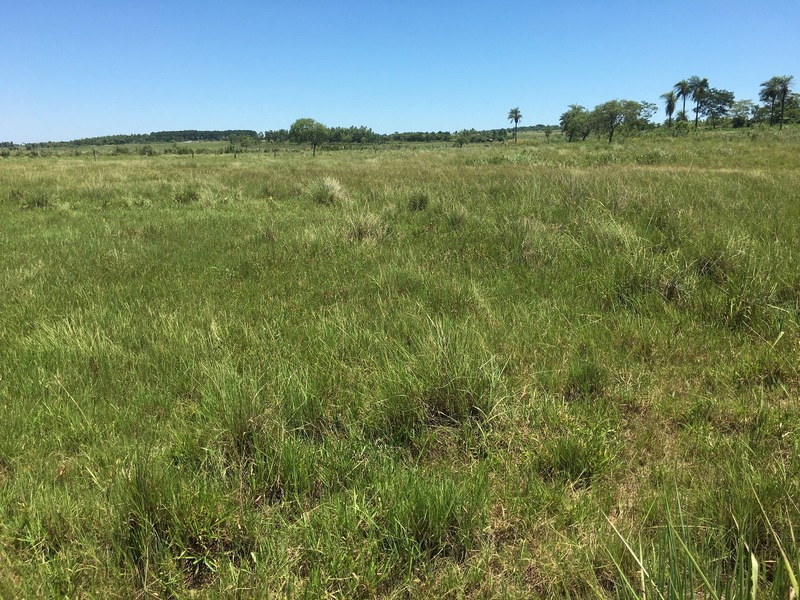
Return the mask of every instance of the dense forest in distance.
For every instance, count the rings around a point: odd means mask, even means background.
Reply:
[[[126,153],[125,144],[137,144],[201,142],[229,142],[229,151],[245,150],[260,143],[310,142],[315,150],[319,143],[338,144],[370,144],[390,142],[452,142],[459,147],[467,143],[504,141],[510,136],[516,143],[518,131],[543,131],[548,139],[554,130],[561,130],[568,141],[585,140],[591,133],[607,137],[610,144],[617,129],[627,135],[665,126],[675,134],[689,130],[691,121],[686,105],[687,99],[694,103],[694,130],[698,129],[701,120],[713,129],[728,126],[738,128],[767,123],[771,126],[800,122],[800,94],[793,92],[794,76],[775,76],[761,84],[758,104],[750,100],[736,100],[733,92],[712,87],[707,78],[693,76],[678,82],[667,92],[660,96],[667,119],[662,124],[652,120],[659,111],[659,105],[648,101],[610,100],[590,110],[579,104],[573,104],[561,115],[557,126],[540,124],[521,128],[522,113],[518,107],[511,109],[507,118],[514,127],[480,131],[473,129],[456,131],[414,132],[379,134],[367,126],[328,127],[310,118],[299,118],[290,128],[258,132],[254,130],[185,130],[153,132],[148,134],[122,134],[85,138],[70,141],[17,144],[13,142],[0,142],[3,156],[9,156],[9,150],[23,148],[27,150],[64,146],[117,146],[118,151]],[[144,153],[149,155],[151,148],[145,148]]]
[[[0,142],[0,148],[11,149],[21,147],[28,149],[59,146],[93,146],[139,144],[201,142],[231,142],[239,146],[244,146],[261,141],[277,143],[290,141],[290,133],[288,129],[264,131],[260,133],[254,130],[185,130],[152,132],[148,134],[119,134],[85,138],[69,141],[30,143]],[[326,141],[333,143],[356,143],[407,142],[451,141],[457,134],[445,131],[431,132],[397,132],[390,134],[378,134],[366,126],[331,127]],[[502,128],[494,130],[477,131],[473,129],[457,133],[468,133],[469,141],[476,142],[506,139],[510,135],[507,129]],[[539,124],[535,126],[520,127],[519,131],[538,131],[557,127]]]

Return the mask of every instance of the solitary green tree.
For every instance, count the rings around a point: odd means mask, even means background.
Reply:
[[[300,118],[291,125],[289,132],[289,138],[296,143],[310,143],[312,147],[312,155],[315,157],[317,146],[328,138],[329,132],[328,128],[324,125],[310,118]]]
[[[740,100],[734,102],[731,106],[729,113],[732,119],[732,127],[737,128],[746,127],[750,125],[751,120],[757,109],[756,105],[750,100]]]
[[[725,117],[733,105],[735,96],[734,93],[726,90],[714,88],[710,88],[705,92],[701,111],[704,115],[711,119],[712,129],[716,127],[717,120]]]
[[[777,87],[778,89],[777,77],[772,77],[772,78],[762,83],[760,87],[759,97],[760,101],[770,105],[770,126],[774,125],[774,109],[778,94]]]
[[[705,95],[709,87],[709,83],[707,78],[700,78],[697,76],[692,76],[689,81],[689,88],[692,99],[696,104],[695,109],[695,129],[697,129],[701,110],[701,105]]]
[[[684,79],[674,84],[673,89],[676,94],[676,99],[682,98],[683,104],[682,111],[685,116],[686,112],[686,98],[690,95],[691,91],[689,81]]]
[[[593,129],[599,133],[608,133],[608,143],[610,144],[613,138],[614,133],[619,126],[624,122],[626,114],[626,109],[624,103],[618,100],[611,100],[595,107],[590,114],[589,119]]]
[[[776,81],[776,87],[777,95],[780,99],[781,106],[780,123],[780,129],[782,129],[784,118],[784,112],[787,95],[790,93],[793,80],[793,76],[782,76],[774,78]]]
[[[508,116],[508,120],[514,123],[514,133],[513,135],[515,143],[517,143],[517,129],[519,121],[523,118],[519,108],[515,107],[510,110]]]
[[[572,142],[575,138],[579,137],[584,141],[591,131],[589,119],[589,113],[583,106],[576,104],[572,104],[567,111],[560,116],[559,122],[568,142]]]
[[[660,96],[663,101],[664,99],[665,107],[665,112],[668,117],[669,123],[669,127],[673,126],[672,125],[672,116],[676,108],[677,98],[675,90],[671,90],[665,93]]]

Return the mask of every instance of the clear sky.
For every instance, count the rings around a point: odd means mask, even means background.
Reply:
[[[61,141],[93,136],[187,129],[249,129],[259,131],[287,128],[299,117],[311,117],[329,126],[365,125],[379,133],[500,128],[508,126],[508,109],[520,107],[523,125],[554,124],[572,102],[591,108],[613,98],[656,101],[679,80],[694,75],[708,78],[711,86],[732,90],[738,99],[757,99],[760,83],[775,75],[795,75],[795,89],[800,88],[800,2],[689,1],[655,2],[648,0],[403,0],[225,0],[0,0],[0,141],[26,142]]]

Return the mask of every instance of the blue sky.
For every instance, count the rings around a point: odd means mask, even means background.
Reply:
[[[315,0],[278,1],[90,0],[0,0],[0,141],[28,142],[59,141],[101,135],[187,129],[252,129],[257,131],[288,128],[295,119],[309,116],[330,126],[364,125],[378,132],[506,128],[509,108],[520,107],[523,125],[554,124],[572,102],[589,107],[613,98],[657,101],[678,80],[695,75],[709,78],[711,86],[732,90],[738,99],[757,99],[759,84],[774,75],[795,75],[795,89],[800,87],[800,2],[759,3],[739,1],[672,1],[585,0],[493,1],[407,0],[403,2]]]

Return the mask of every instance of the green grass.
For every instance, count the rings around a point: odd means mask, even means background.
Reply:
[[[457,147],[415,145],[318,153],[162,154],[66,153],[0,158],[0,596],[207,597],[249,596],[334,597],[737,597],[787,597],[800,572],[798,535],[800,486],[800,284],[798,131],[786,127],[782,134],[761,130],[567,144],[561,139],[520,138],[520,144]]]

